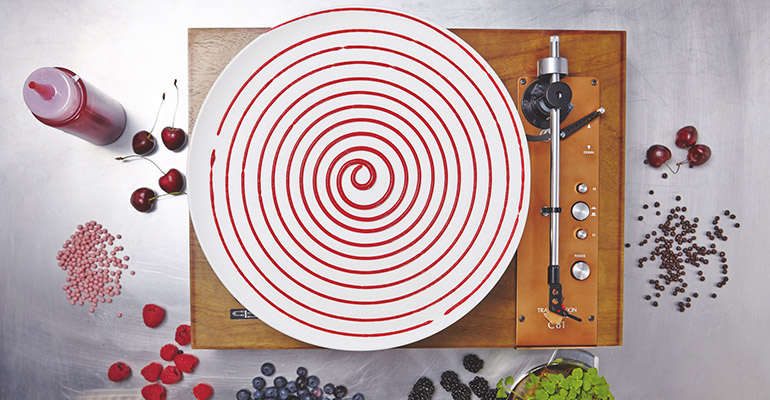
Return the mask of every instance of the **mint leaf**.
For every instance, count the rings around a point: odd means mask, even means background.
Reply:
[[[507,397],[507,392],[502,388],[498,388],[496,396],[498,398],[503,398]]]
[[[583,379],[584,372],[582,368],[576,368],[572,371],[571,375],[578,379]]]
[[[592,387],[592,383],[589,381],[591,380],[584,380],[583,382],[582,389],[585,391],[589,391]]]
[[[496,386],[498,388],[503,388],[503,379],[501,378],[498,382]]]
[[[514,378],[511,376],[509,376],[505,378],[505,386],[512,386],[514,382]]]
[[[535,400],[548,400],[549,397],[545,390],[541,389],[536,390],[535,395]]]

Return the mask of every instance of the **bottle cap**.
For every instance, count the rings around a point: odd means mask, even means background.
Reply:
[[[80,106],[82,94],[74,78],[62,70],[50,67],[45,67],[33,71],[26,79],[23,89],[23,97],[26,104],[32,113],[38,117],[56,122],[64,121],[74,116]]]

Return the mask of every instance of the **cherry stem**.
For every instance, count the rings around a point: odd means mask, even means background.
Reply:
[[[179,89],[177,85],[177,79],[174,79],[174,80],[173,84],[176,90],[176,103],[173,116],[172,118],[172,122],[171,126],[173,130],[174,129],[175,123],[175,118],[177,113],[179,101]]]
[[[117,157],[116,156],[116,160],[121,161],[128,160],[136,158],[140,158],[146,160],[150,162],[164,175],[167,173],[161,169],[155,162],[148,158],[144,156],[140,155],[127,155],[129,156]]]
[[[676,164],[676,170],[673,170],[669,164],[667,163],[669,162],[664,162],[664,163],[667,167],[673,174],[677,174],[680,168],[681,164],[686,162],[686,160]]]
[[[166,95],[165,92],[162,95],[162,100],[157,111],[155,120],[151,129],[147,136],[149,138],[154,130],[160,113],[162,109],[163,103],[164,105]]]
[[[177,195],[186,194],[186,192],[182,191],[180,192],[172,192],[160,195],[155,196],[148,199],[148,201],[153,201],[153,200],[167,196],[173,195]]]

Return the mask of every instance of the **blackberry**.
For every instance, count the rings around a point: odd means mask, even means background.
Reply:
[[[483,400],[497,400],[497,389],[491,388],[489,388],[488,392],[484,395],[485,396],[480,398]]]
[[[483,368],[484,362],[475,354],[466,354],[463,359],[463,365],[465,369],[473,373],[477,373]]]
[[[456,387],[460,384],[459,378],[456,372],[452,371],[445,371],[441,376],[440,384],[446,391],[450,392]]]
[[[435,390],[434,383],[427,377],[423,376],[417,380],[413,386],[412,391],[420,393],[424,393],[431,397]]]
[[[477,375],[469,384],[471,390],[477,397],[482,398],[489,390],[489,385],[488,381],[484,378]]]
[[[407,399],[410,400],[431,400],[431,396],[430,396],[426,394],[425,393],[412,391],[413,392],[410,392]]]
[[[458,384],[451,392],[453,400],[471,400],[471,392],[470,388],[466,385],[458,382]]]

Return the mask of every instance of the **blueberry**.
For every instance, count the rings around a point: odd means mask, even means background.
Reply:
[[[282,388],[282,387],[286,386],[287,382],[286,378],[282,376],[279,376],[274,379],[274,386],[278,388]]]
[[[302,389],[306,387],[307,385],[307,379],[306,377],[298,376],[295,381],[296,384],[298,389]]]
[[[289,391],[291,393],[295,393],[297,390],[297,386],[295,381],[289,381],[286,385],[286,387]]]
[[[308,389],[304,388],[303,389],[299,389],[296,394],[296,396],[301,398],[302,397],[305,395],[310,393],[310,391]]]
[[[336,386],[333,393],[336,398],[340,399],[344,397],[347,393],[347,389],[346,387],[342,385],[337,385],[339,386]]]
[[[307,386],[311,387],[312,388],[316,387],[320,384],[320,380],[317,376],[313,375],[307,378]]]
[[[352,398],[352,400],[365,400],[365,399],[364,395],[360,393],[356,393]]]
[[[266,382],[264,378],[260,377],[256,377],[252,380],[252,384],[255,390],[261,390],[266,386]]]
[[[249,390],[245,389],[240,389],[236,394],[236,399],[239,400],[251,400],[251,393]]]
[[[333,394],[335,387],[335,385],[331,383],[327,383],[323,388],[324,393],[329,394]]]
[[[276,369],[275,370],[275,366],[271,363],[267,362],[261,366],[261,370],[262,374],[266,376],[270,376],[274,374]]]
[[[252,399],[255,400],[262,400],[264,397],[264,392],[260,390],[255,390],[257,391],[253,392],[253,396]]]
[[[296,371],[297,375],[298,376],[303,377],[307,377],[308,371],[305,367],[299,366]]]
[[[265,389],[265,397],[278,397],[278,389],[274,387],[269,387]]]
[[[305,395],[300,398],[300,400],[312,400],[312,395],[308,393],[308,394]]]
[[[285,387],[283,387],[279,389],[278,396],[280,400],[286,400],[289,396],[290,394],[287,388]]]
[[[323,396],[323,393],[321,388],[316,386],[317,387],[312,388],[311,393],[311,394],[317,398],[319,398]]]

